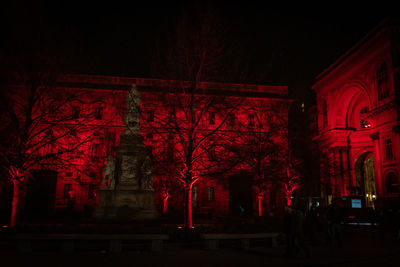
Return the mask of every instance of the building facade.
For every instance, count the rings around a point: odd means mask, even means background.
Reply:
[[[185,148],[179,144],[181,136],[165,126],[173,118],[182,122],[186,116],[185,112],[177,112],[167,101],[176,85],[185,87],[184,83],[175,81],[87,75],[63,75],[58,77],[56,87],[74,91],[88,92],[86,98],[64,109],[73,115],[74,123],[85,124],[93,128],[82,135],[63,139],[61,146],[69,151],[62,155],[69,163],[61,167],[50,167],[54,171],[52,181],[54,190],[46,191],[51,197],[43,198],[51,201],[55,210],[70,209],[89,212],[95,209],[98,201],[97,190],[104,185],[104,170],[108,156],[115,157],[115,148],[119,143],[125,126],[123,120],[125,114],[127,93],[135,83],[142,95],[140,127],[146,148],[152,152],[156,209],[161,213],[166,212],[164,203],[168,203],[167,212],[183,213],[184,199],[184,191],[176,177],[179,156]],[[234,154],[239,151],[253,151],[263,146],[270,147],[269,141],[279,144],[279,148],[274,147],[274,153],[268,151],[261,161],[268,162],[283,157],[287,151],[287,140],[281,138],[281,131],[287,131],[287,114],[290,103],[286,86],[272,86],[216,83],[206,82],[198,84],[202,97],[197,100],[209,103],[211,98],[227,103],[238,103],[229,115],[223,108],[193,109],[199,119],[196,130],[200,132],[197,136],[206,140],[195,156],[199,159],[197,169],[207,168],[222,163],[227,165],[235,158],[238,162],[222,170],[210,172],[195,183],[192,192],[194,214],[216,216],[239,215],[241,205],[247,215],[253,215],[260,210],[264,213],[283,208],[285,201],[283,193],[275,192],[280,190],[283,181],[275,178],[275,182],[264,183],[265,187],[261,201],[255,184],[254,155],[240,153]],[[266,166],[260,169],[265,180],[272,176]],[[33,203],[38,194],[29,197],[29,189],[27,203]],[[58,150],[58,147],[46,147],[42,149]],[[180,99],[184,102],[184,95],[180,95]],[[181,125],[180,131],[186,129]],[[211,136],[207,134],[211,132],[215,133]],[[274,177],[280,176],[274,173]],[[270,194],[272,187],[274,192]]]
[[[400,183],[399,177],[400,165],[399,122],[399,98],[400,36],[400,28],[386,21],[372,30],[359,42],[317,77],[315,84],[311,87],[316,92],[318,115],[318,133],[314,138],[318,143],[321,154],[321,190],[323,199],[329,203],[332,198],[338,199],[351,195],[360,195],[366,207],[375,207],[399,205]]]

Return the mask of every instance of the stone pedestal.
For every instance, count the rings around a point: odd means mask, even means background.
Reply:
[[[125,127],[124,132],[121,136],[120,143],[116,149],[116,160],[110,159],[106,167],[102,188],[98,191],[99,197],[99,203],[94,215],[96,218],[119,219],[150,219],[158,217],[154,205],[154,199],[153,178],[151,156],[151,152],[144,148],[143,143],[143,137],[141,136],[139,124],[139,108],[136,106],[140,104],[140,94],[134,86],[128,96],[128,106],[127,113],[125,117]]]
[[[142,136],[128,136],[122,135],[120,144],[116,149],[115,172],[115,188],[102,188],[98,191],[99,195],[99,203],[94,215],[96,218],[121,219],[150,219],[158,217],[154,205],[154,191],[152,184],[151,160],[149,152],[142,146]]]

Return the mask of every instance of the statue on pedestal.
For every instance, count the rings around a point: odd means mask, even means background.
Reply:
[[[124,130],[124,134],[139,134],[140,136],[140,113],[141,95],[137,88],[135,84],[133,84],[132,87],[127,96],[127,107],[126,114],[124,118],[125,129]]]
[[[99,218],[117,218],[146,219],[155,218],[157,215],[154,205],[153,173],[152,166],[151,152],[143,147],[143,139],[140,128],[140,113],[141,95],[134,83],[126,98],[127,106],[124,122],[125,126],[124,131],[120,139],[120,143],[116,148],[116,160],[109,156],[105,169],[103,178],[102,187],[99,191],[99,205],[94,215]]]

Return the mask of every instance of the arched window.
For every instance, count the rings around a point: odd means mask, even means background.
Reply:
[[[398,193],[400,190],[400,186],[397,175],[393,172],[389,172],[387,175],[385,180],[386,190],[387,193]]]
[[[363,107],[360,111],[360,127],[363,128],[367,128],[371,127],[371,125],[369,121],[365,118],[367,113],[368,113],[368,107]]]
[[[378,100],[382,100],[387,97],[388,97],[388,78],[387,67],[386,63],[382,63],[384,64],[380,65],[376,72],[376,85],[378,93]]]

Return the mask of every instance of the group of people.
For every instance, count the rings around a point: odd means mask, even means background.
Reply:
[[[308,242],[313,246],[317,245],[323,241],[320,237],[325,235],[330,246],[343,247],[343,242],[341,224],[343,219],[343,215],[340,208],[333,203],[329,205],[325,211],[320,210],[314,203],[307,212],[291,207],[286,207],[286,210],[284,218],[284,223],[286,238],[286,251],[285,256],[292,258],[296,257],[300,253],[309,258],[311,254]],[[323,234],[324,231],[326,235]]]
[[[308,244],[312,246],[318,245],[325,243],[332,247],[343,248],[343,222],[347,216],[344,209],[338,206],[334,199],[331,204],[323,210],[314,204],[306,211],[287,206],[284,218],[284,223],[286,238],[286,257],[296,257],[299,253],[303,253],[306,257],[310,257],[310,250]],[[400,238],[400,210],[387,209],[383,210],[378,209],[372,210],[369,216],[369,220],[373,235],[382,239],[388,237],[397,239]],[[375,229],[378,229],[378,236],[375,235]]]

